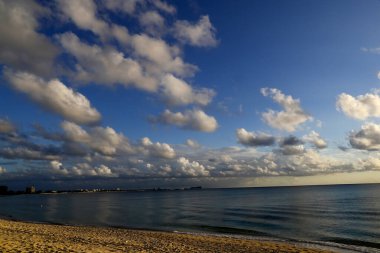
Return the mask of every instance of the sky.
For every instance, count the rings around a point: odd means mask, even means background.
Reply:
[[[200,185],[206,187],[235,187],[359,183],[380,183],[380,30],[380,1],[338,0],[253,1],[201,0],[168,1],[158,0],[46,0],[14,1],[0,0],[0,183],[17,189],[33,184],[40,189],[117,188],[186,187]]]

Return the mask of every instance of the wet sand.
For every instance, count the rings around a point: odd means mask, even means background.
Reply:
[[[325,250],[306,248],[290,243],[274,242],[222,236],[185,234],[179,233],[148,231],[124,229],[56,225],[29,223],[5,220],[0,219],[0,252],[185,252],[187,253],[198,252],[220,253],[227,252],[302,252],[306,253],[323,252],[330,252]]]

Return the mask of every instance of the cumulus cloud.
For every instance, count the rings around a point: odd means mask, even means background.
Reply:
[[[13,72],[7,71],[5,74],[12,88],[20,92],[27,94],[30,99],[43,107],[47,110],[56,113],[64,118],[80,124],[92,124],[98,122],[102,116],[100,114],[96,109],[92,107],[88,99],[80,93],[68,87],[57,79],[54,79],[48,82],[32,74],[24,72]]]
[[[363,170],[368,171],[379,170],[380,168],[380,158],[378,157],[369,157],[365,159],[359,159],[358,164],[358,168]]]
[[[0,118],[0,133],[9,133],[14,132],[16,128],[9,120],[3,119]]]
[[[291,155],[296,155],[301,154],[305,152],[305,149],[303,145],[286,145],[282,147],[281,148],[280,150],[282,154],[286,156]]]
[[[246,146],[250,146],[254,147],[261,146],[270,146],[274,144],[276,140],[276,138],[275,137],[265,133],[261,133],[249,132],[244,129],[244,128],[240,128],[236,130],[236,135],[239,143]]]
[[[165,19],[156,11],[147,11],[139,16],[139,21],[141,26],[149,33],[153,35],[159,34],[162,33],[165,27]]]
[[[125,86],[133,86],[137,88],[151,92],[160,92],[162,97],[165,102],[171,105],[183,105],[192,104],[207,105],[215,95],[214,91],[210,89],[195,89],[183,80],[176,77],[172,74],[161,74],[168,72],[183,74],[193,68],[189,65],[185,64],[179,57],[172,58],[171,49],[164,41],[157,39],[151,38],[145,35],[137,35],[133,37],[136,42],[136,52],[149,60],[148,62],[140,62],[130,58],[126,58],[124,54],[110,47],[106,48],[102,48],[96,45],[89,45],[80,41],[78,37],[71,33],[65,33],[59,37],[61,43],[65,50],[75,57],[78,62],[76,66],[75,79],[83,83],[91,82],[109,85],[121,84]],[[146,74],[144,69],[148,69],[151,75]]]
[[[67,138],[72,142],[75,142],[84,144],[91,148],[94,151],[98,152],[103,155],[110,156],[116,155],[117,152],[128,152],[132,153],[133,149],[130,144],[127,138],[121,133],[117,133],[113,128],[109,127],[92,127],[87,131],[78,125],[74,123],[65,121],[61,125]]]
[[[95,166],[92,165],[87,163],[78,163],[71,167],[64,167],[61,161],[54,160],[50,162],[50,169],[51,167],[53,173],[71,177],[74,176],[87,176],[94,177],[92,176],[105,177],[114,177],[118,176],[118,174],[113,172],[112,169],[107,166],[103,164],[102,164]]]
[[[301,152],[297,152],[292,155],[285,155],[281,152],[259,152],[253,149],[238,148],[220,149],[204,151],[193,158],[203,162],[202,163],[207,169],[212,177],[218,178],[223,177],[254,177],[277,176],[302,176],[343,172],[349,172],[361,170],[362,166],[356,161],[341,160],[335,157],[321,154],[312,149]],[[288,145],[288,146],[297,148],[297,145]],[[221,158],[228,155],[226,160]],[[295,143],[294,140],[290,143]]]
[[[61,125],[67,140],[71,143],[78,143],[84,145],[83,149],[87,148],[104,156],[113,157],[118,157],[128,155],[144,155],[145,157],[169,159],[174,158],[176,154],[174,149],[169,144],[157,142],[153,143],[148,137],[144,137],[141,141],[139,145],[133,144],[129,142],[128,138],[121,133],[117,133],[112,127],[89,127],[87,130],[74,123],[65,121]],[[77,148],[77,146],[73,146],[73,148]]]
[[[10,147],[0,149],[0,157],[10,159],[38,160],[42,167],[46,164],[49,169],[38,172],[31,168],[27,173],[51,173],[56,178],[66,177],[75,178],[98,177],[143,178],[190,178],[194,177],[201,178],[209,178],[216,181],[221,178],[236,177],[294,176],[304,176],[342,172],[363,171],[375,170],[380,168],[379,157],[374,153],[369,157],[350,158],[323,155],[313,149],[305,150],[303,146],[306,140],[291,136],[285,137],[279,141],[279,149],[272,152],[263,152],[253,149],[238,147],[233,147],[217,149],[211,149],[204,147],[200,150],[194,149],[191,153],[180,149],[176,152],[169,144],[153,142],[148,138],[143,138],[139,143],[133,144],[128,143],[130,151],[123,151],[123,146],[127,144],[127,139],[120,133],[105,127],[89,127],[83,128],[73,123],[63,121],[64,136],[57,144],[56,148],[34,145],[32,143],[18,142],[14,145],[10,143]],[[83,155],[75,157],[66,153],[61,153],[65,144],[82,144]],[[356,133],[352,135],[357,138],[361,135]],[[372,145],[379,145],[374,141]],[[366,133],[366,138],[371,135]],[[64,164],[71,164],[65,167]],[[58,146],[59,142],[63,146]]]
[[[195,161],[191,162],[186,158],[184,157],[180,157],[177,161],[179,167],[179,171],[183,174],[190,176],[196,177],[199,176],[207,176],[209,175],[209,171],[201,164],[200,163]]]
[[[205,105],[209,104],[215,95],[215,91],[204,88],[194,88],[182,79],[193,75],[199,69],[194,65],[187,63],[182,59],[182,48],[174,43],[170,43],[159,36],[166,26],[164,17],[160,13],[172,14],[176,11],[174,7],[160,0],[123,1],[114,0],[101,2],[108,10],[126,12],[138,20],[145,32],[134,34],[130,33],[126,27],[112,23],[108,20],[102,19],[98,10],[97,2],[90,0],[70,1],[59,1],[59,5],[63,13],[77,26],[81,29],[91,31],[100,37],[102,43],[90,45],[81,41],[77,36],[69,32],[58,36],[60,42],[65,51],[74,57],[77,62],[71,70],[71,76],[77,81],[84,83],[95,83],[103,85],[113,85],[120,84],[126,86],[132,86],[150,92],[158,93],[168,105],[183,105],[192,104]],[[186,26],[195,43],[204,43],[215,38],[215,31],[206,15],[196,24],[178,23]],[[119,43],[120,48],[116,49],[111,44],[116,39]]]
[[[62,45],[67,51],[75,57],[78,62],[76,66],[76,73],[75,78],[80,81],[85,82],[92,82],[111,85],[115,84],[132,85],[138,88],[149,91],[155,91],[157,88],[157,80],[145,75],[142,68],[139,63],[129,58],[125,58],[123,53],[117,51],[111,48],[102,48],[96,45],[89,45],[80,41],[78,37],[72,33],[65,33],[59,37]]]
[[[305,149],[303,144],[305,143],[300,139],[294,136],[289,136],[284,138],[283,138],[281,142],[280,143],[280,151],[283,155],[287,156],[288,155],[295,155],[304,153]]]
[[[272,127],[277,129],[282,130],[289,132],[293,132],[302,124],[309,120],[312,120],[312,117],[305,112],[301,107],[299,99],[295,99],[291,96],[284,95],[280,90],[272,88],[262,88],[261,92],[265,97],[269,96],[283,108],[283,111],[274,111],[269,109],[267,112],[262,113],[262,117],[265,123]]]
[[[152,141],[148,138],[146,137],[141,140],[141,146],[143,147],[143,151],[150,155],[154,157],[169,158],[174,158],[175,156],[176,155],[174,150],[169,144],[156,142],[156,143],[150,142]]]
[[[281,142],[280,141],[280,145],[281,147],[286,146],[292,146],[301,145],[305,143],[300,139],[294,136],[289,136],[284,138],[283,138]]]
[[[90,0],[82,0],[78,1],[72,0],[66,1],[62,0],[60,5],[64,13],[80,28],[85,30],[89,30],[100,36],[104,42],[114,37],[126,47],[132,47],[132,54],[143,59],[140,63],[152,74],[161,75],[163,71],[183,76],[192,75],[197,68],[193,65],[185,63],[180,56],[181,50],[176,46],[171,46],[163,40],[159,38],[154,38],[143,33],[131,35],[125,27],[114,24],[109,24],[97,17],[97,7],[94,1]],[[150,10],[138,16],[140,23],[149,30],[156,32],[158,28],[163,27],[165,19],[156,11]],[[136,5],[136,1],[124,4],[117,1],[111,1],[105,4],[107,8],[112,9],[118,8],[120,10],[128,5],[127,9],[133,10]],[[159,1],[153,1],[156,6],[168,9],[169,5]]]
[[[7,1],[1,0],[0,3],[0,62],[14,69],[31,72],[43,76],[51,76],[54,65],[54,61],[59,51],[55,45],[45,36],[37,32],[39,26],[38,21],[38,17],[48,14],[48,10],[39,5],[33,1]]]
[[[141,9],[145,7],[149,7],[153,6],[157,8],[157,10],[167,14],[173,14],[176,12],[176,8],[173,6],[164,1],[158,0],[127,0],[129,1],[121,0],[101,0],[102,4],[107,8],[112,11],[117,12],[123,12],[127,14],[132,15],[136,14],[139,8]]]
[[[187,139],[185,143],[185,145],[191,148],[196,149],[200,147],[201,145],[196,141],[197,140]]]
[[[327,147],[327,143],[320,135],[320,134],[314,131],[312,131],[307,135],[303,136],[303,140],[307,141],[305,142],[310,142],[315,148],[319,149],[323,149]]]
[[[185,112],[172,112],[169,110],[165,110],[160,116],[153,118],[153,122],[165,124],[172,124],[184,129],[188,129],[197,131],[208,132],[214,132],[218,128],[218,124],[215,118],[206,114],[205,112],[199,109],[194,109],[190,110],[186,110]]]
[[[58,5],[65,16],[75,24],[75,25],[84,30],[88,30],[99,36],[104,43],[114,38],[122,44],[128,43],[129,39],[129,35],[128,31],[126,27],[115,24],[109,24],[103,20],[99,17],[96,3],[92,0],[66,0],[59,0]],[[124,4],[119,1],[114,1],[110,0],[105,2],[105,6],[109,9],[118,8],[119,11],[124,7],[133,5],[133,1],[124,1],[123,0]]]
[[[370,117],[380,117],[380,96],[376,93],[369,93],[355,97],[345,93],[343,93],[338,96],[337,100],[336,105],[337,110],[342,111],[346,115],[352,118],[360,120],[364,120]]]
[[[134,50],[132,53],[146,61],[142,63],[149,73],[156,75],[162,75],[162,73],[170,73],[175,74],[179,76],[189,76],[193,75],[197,68],[196,66],[186,63],[183,60],[180,56],[181,50],[176,46],[171,46],[163,40],[158,38],[154,38],[149,36],[145,34],[139,34],[131,36],[131,45]]]
[[[188,84],[184,81],[176,77],[171,74],[168,74],[163,77],[162,82],[162,97],[168,104],[173,105],[182,105],[193,104],[206,105],[210,103],[215,95],[214,91],[210,89],[194,89]]]
[[[90,136],[83,128],[76,124],[68,121],[65,121],[61,123],[61,126],[64,131],[65,134],[70,141],[77,142],[88,142],[91,138]]]
[[[155,7],[161,11],[169,14],[173,14],[176,13],[176,8],[172,5],[171,5],[164,1],[158,0],[151,0],[151,2]]]
[[[58,2],[60,6],[62,11],[70,18],[71,18],[76,25],[81,28],[90,30],[97,34],[101,35],[105,33],[108,27],[107,23],[97,18],[96,15],[97,8],[95,3],[91,0],[59,0]]]
[[[203,47],[207,47],[216,46],[218,42],[215,35],[216,31],[215,27],[211,23],[208,15],[201,17],[198,23],[193,24],[187,21],[176,21],[174,25],[175,36],[181,41],[188,44],[195,46]]]
[[[124,12],[131,15],[132,13],[133,15],[139,3],[144,3],[144,0],[127,0],[129,1],[121,0],[102,0],[102,2],[105,6],[107,8],[110,10],[117,12]]]
[[[57,153],[53,151],[55,150],[41,149],[34,149],[30,147],[24,147],[20,146],[22,147],[9,147],[1,148],[0,151],[0,157],[13,160],[17,159],[28,160],[56,160],[60,158],[59,154],[55,154]]]
[[[66,168],[64,168],[62,163],[60,161],[54,160],[52,161],[50,161],[50,166],[53,171],[54,172],[60,174],[66,175],[70,173],[69,172]]]
[[[379,150],[380,148],[380,125],[372,123],[365,123],[361,128],[359,131],[354,131],[350,133],[349,137],[349,141],[352,147],[356,149],[367,150],[369,151],[374,150]]]

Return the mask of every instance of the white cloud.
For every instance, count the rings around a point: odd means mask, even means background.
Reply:
[[[187,139],[185,143],[188,147],[195,149],[199,148],[201,146],[196,140],[188,139]]]
[[[93,176],[110,177],[114,177],[118,174],[114,174],[110,168],[105,165],[101,164],[100,166],[96,166],[94,167],[87,163],[79,163],[72,167],[73,168],[68,169],[69,173],[72,174],[79,176]]]
[[[89,144],[93,149],[105,155],[115,155],[118,150],[123,151],[130,151],[130,146],[128,140],[123,134],[116,132],[113,128],[109,127],[96,127],[90,129],[91,140]]]
[[[322,156],[317,152],[313,150],[307,150],[301,154],[292,156],[287,156],[285,160],[281,161],[280,157],[276,158],[279,159],[278,163],[282,171],[281,174],[294,175],[309,175],[329,173],[333,173],[339,171],[351,170],[352,166],[343,161],[338,160],[327,156]]]
[[[82,128],[74,123],[65,121],[61,124],[62,128],[64,131],[66,136],[70,141],[85,144],[93,150],[103,155],[107,156],[111,156],[116,155],[117,152],[129,153],[133,153],[133,149],[129,143],[128,139],[121,133],[117,133],[113,128],[109,127],[92,127],[87,131]]]
[[[345,93],[343,93],[338,96],[336,104],[337,110],[342,111],[346,115],[352,118],[360,120],[364,120],[370,117],[380,117],[380,96],[376,93],[369,93],[355,97]]]
[[[150,142],[152,141],[148,138],[146,137],[141,140],[141,146],[143,147],[143,151],[147,153],[149,155],[155,157],[168,158],[174,158],[175,156],[176,155],[174,150],[169,144],[156,142],[156,143]]]
[[[64,168],[62,163],[60,161],[54,160],[52,161],[50,161],[50,167],[52,168],[53,172],[60,174],[66,175],[70,173],[69,172],[66,168]]]
[[[3,119],[0,118],[0,133],[9,133],[14,132],[16,128],[9,120]]]
[[[261,92],[264,96],[268,96],[272,98],[276,102],[283,107],[284,111],[274,111],[269,109],[267,112],[262,113],[263,120],[270,126],[277,129],[282,130],[289,132],[293,132],[302,124],[309,120],[313,118],[309,115],[301,108],[299,99],[293,99],[293,97],[289,95],[284,95],[280,90],[272,88],[262,88]]]
[[[156,11],[147,11],[140,15],[139,16],[139,22],[142,27],[149,33],[153,35],[156,35],[162,33],[165,27],[165,19]]]
[[[358,164],[358,169],[367,170],[365,171],[379,170],[380,168],[380,158],[378,157],[369,157],[365,159],[359,159]]]
[[[92,107],[88,99],[80,93],[68,87],[57,79],[54,79],[48,82],[32,74],[24,72],[15,72],[7,71],[5,74],[12,88],[20,92],[27,94],[29,98],[46,109],[59,115],[64,118],[80,124],[92,124],[98,122],[102,116],[100,114],[96,109]]]
[[[183,105],[192,104],[205,105],[210,103],[215,94],[214,90],[204,88],[200,89],[193,88],[181,78],[192,76],[199,69],[194,65],[184,62],[181,47],[171,44],[159,37],[164,29],[165,25],[165,18],[158,12],[175,13],[175,8],[165,2],[157,0],[139,1],[115,1],[103,2],[106,8],[115,11],[122,11],[131,14],[133,18],[137,18],[144,30],[154,36],[143,33],[130,34],[126,27],[105,21],[98,15],[97,4],[91,0],[83,0],[71,2],[61,0],[60,5],[62,10],[79,28],[92,31],[101,38],[102,45],[90,45],[81,41],[77,36],[69,32],[58,36],[62,46],[67,52],[75,57],[77,63],[72,70],[71,75],[78,81],[85,83],[93,82],[93,83],[110,85],[121,84],[125,86],[131,86],[151,92],[159,92],[164,101],[171,105]],[[206,16],[201,19],[200,24],[188,28],[196,35],[198,30],[205,32],[205,28],[215,31]],[[121,52],[108,44],[115,38],[120,44]],[[137,6],[142,7],[137,11]],[[83,11],[86,15],[80,15]]]
[[[102,0],[102,3],[110,10],[117,12],[124,12],[131,15],[132,13],[133,15],[135,11],[137,6],[140,2],[142,4],[146,1],[142,0]]]
[[[177,162],[179,166],[179,169],[181,173],[186,175],[195,177],[200,176],[207,176],[209,175],[209,171],[201,164],[200,163],[195,161],[191,162],[186,158],[185,157],[182,157],[178,158]]]
[[[367,150],[379,150],[380,148],[380,125],[372,123],[365,123],[361,128],[361,130],[351,132],[349,136],[349,140],[352,147],[356,149]]]
[[[200,89],[198,90],[194,89],[188,84],[184,81],[170,74],[168,74],[163,77],[161,85],[162,85],[162,90],[161,92],[164,99],[168,104],[173,105],[182,105],[193,104],[206,105],[210,103],[215,95],[214,91],[210,89]]]
[[[79,64],[76,65],[76,79],[83,82],[92,82],[111,85],[115,84],[132,85],[140,89],[151,91],[155,91],[157,88],[157,80],[145,75],[143,70],[139,63],[129,58],[125,58],[123,53],[117,51],[111,48],[102,48],[96,45],[91,46],[80,41],[78,37],[71,33],[66,33],[60,36],[60,41],[63,47],[75,57]]]
[[[236,130],[236,135],[239,143],[248,146],[256,147],[257,146],[270,146],[274,144],[276,140],[275,137],[265,133],[261,133],[249,132],[244,129],[244,128],[240,128]]]
[[[6,169],[4,167],[0,166],[0,174],[6,173]]]
[[[318,149],[322,149],[327,147],[327,142],[319,135],[320,134],[314,131],[312,131],[307,135],[303,136],[303,139],[306,141],[311,143],[314,147]]]
[[[97,175],[102,176],[111,176],[113,174],[111,169],[108,167],[102,164],[98,167],[95,167],[95,172],[96,170]]]
[[[54,60],[59,51],[50,41],[47,37],[37,32],[39,27],[37,18],[48,13],[48,10],[39,5],[33,1],[8,1],[0,0],[0,62],[14,69],[31,72],[43,76],[51,76],[54,71]]]
[[[117,133],[112,127],[90,127],[86,130],[74,123],[65,121],[61,125],[66,137],[69,142],[79,143],[104,156],[112,157],[130,155],[143,155],[152,158],[165,158],[167,159],[174,158],[176,154],[174,149],[168,144],[159,142],[153,143],[150,139],[146,137],[142,139],[139,145],[132,145],[126,137],[121,133]]]
[[[185,43],[195,46],[206,47],[215,46],[219,43],[215,37],[216,30],[210,21],[209,17],[207,15],[201,17],[197,24],[192,24],[187,21],[176,21],[174,25],[175,35],[179,40]]]
[[[215,118],[206,114],[206,113],[199,109],[194,109],[190,110],[186,110],[185,112],[172,112],[169,110],[165,110],[160,116],[156,117],[153,121],[158,123],[169,124],[175,125],[182,128],[187,129],[205,132],[214,132],[218,128],[218,124]]]
[[[108,28],[108,24],[96,17],[97,8],[96,3],[91,0],[59,0],[58,2],[62,10],[79,28],[89,30],[96,34],[103,35],[107,32]]]
[[[284,155],[283,152],[257,152],[256,150],[243,148],[239,149],[220,149],[204,151],[191,158],[202,161],[203,166],[213,168],[208,170],[211,177],[254,177],[277,176],[302,176],[333,173],[338,172],[350,172],[359,169],[360,166],[353,160],[339,159],[333,156],[323,155],[313,150],[304,150],[298,145],[288,145],[286,152],[291,152],[287,155]],[[221,159],[227,154],[228,159]],[[294,148],[293,152],[289,150]]]
[[[196,66],[189,64],[185,63],[180,56],[180,49],[176,46],[171,46],[167,44],[164,40],[158,38],[154,38],[150,37],[145,34],[132,35],[131,45],[134,49],[133,53],[138,57],[142,58],[142,61],[146,59],[146,63],[142,63],[149,73],[160,76],[164,73],[171,73],[175,74],[179,76],[192,76],[197,69]]]
[[[71,20],[72,20],[75,25],[84,30],[88,30],[99,36],[104,43],[114,37],[121,43],[124,45],[125,43],[129,42],[129,35],[128,31],[126,27],[113,24],[109,24],[98,17],[98,12],[96,3],[92,0],[58,0],[59,6],[64,14]],[[117,1],[110,0],[105,2],[107,8],[110,9],[116,8],[119,10],[124,7],[130,7],[134,6],[134,1],[130,0],[125,2],[124,4]]]
[[[67,137],[70,141],[77,142],[86,142],[90,141],[91,137],[90,136],[83,128],[76,124],[68,121],[65,121],[61,123],[61,126],[65,133]]]
[[[164,13],[174,14],[176,12],[176,8],[173,6],[169,4],[164,1],[158,0],[151,0],[151,1],[155,6],[155,7],[161,11],[166,12]]]

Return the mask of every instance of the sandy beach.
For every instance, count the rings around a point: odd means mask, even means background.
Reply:
[[[146,231],[125,229],[71,226],[29,223],[5,220],[0,220],[0,252],[188,252],[213,252],[217,253],[230,252],[304,252],[310,253],[327,251],[317,249],[303,248],[293,244],[226,237],[206,235],[198,235],[166,232]]]

